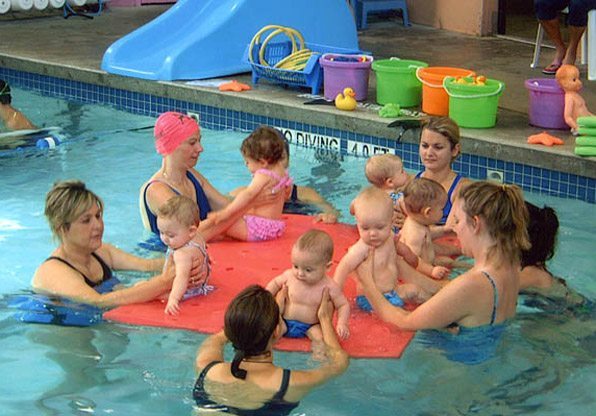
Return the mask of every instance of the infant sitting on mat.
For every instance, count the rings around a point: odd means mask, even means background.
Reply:
[[[327,274],[332,264],[333,242],[331,238],[326,232],[312,229],[306,232],[296,241],[291,251],[292,269],[287,270],[277,277],[270,281],[266,288],[274,295],[281,291],[281,296],[277,296],[284,324],[283,332],[285,337],[296,338],[308,337],[313,343],[313,351],[316,351],[323,338],[317,315],[317,311],[321,302],[324,289],[328,289],[330,298],[338,313],[336,330],[340,338],[345,339],[349,336],[349,330],[348,323],[350,312],[349,304],[341,289]]]

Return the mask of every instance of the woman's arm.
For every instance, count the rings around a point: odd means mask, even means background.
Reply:
[[[101,248],[97,252],[107,264],[111,268],[115,270],[134,270],[147,272],[154,271],[161,271],[163,267],[165,259],[163,257],[151,259],[141,258],[128,253],[108,243],[103,243]]]
[[[291,379],[290,387],[285,397],[287,401],[297,402],[313,388],[343,373],[347,368],[349,364],[349,356],[342,348],[340,344],[332,322],[333,310],[333,305],[330,299],[329,289],[325,288],[323,292],[321,303],[318,312],[318,316],[323,336],[323,342],[326,348],[327,361],[317,369],[306,371],[293,371]]]
[[[474,301],[473,297],[479,294],[469,290],[469,285],[461,284],[467,280],[463,275],[454,281],[447,284],[438,292],[427,301],[411,312],[395,307],[388,302],[375,286],[373,273],[374,269],[374,250],[361,266],[361,272],[358,277],[362,288],[367,298],[380,318],[385,321],[407,330],[430,329],[438,329],[443,328],[454,322],[459,322],[470,313],[470,306]]]
[[[63,297],[79,302],[104,308],[148,301],[153,299],[170,289],[174,276],[174,271],[172,267],[167,268],[162,274],[153,277],[142,284],[113,291],[108,293],[100,294],[87,285],[79,273],[66,265],[57,261],[46,261],[35,272],[32,282],[34,292]]]
[[[297,186],[298,201],[316,206],[323,212],[315,216],[315,221],[326,223],[336,223],[341,214],[338,210],[313,188],[304,186]]]
[[[195,362],[195,366],[197,373],[198,373],[210,363],[214,361],[223,361],[224,359],[223,353],[225,345],[228,341],[223,330],[208,337],[201,345],[198,350]]]

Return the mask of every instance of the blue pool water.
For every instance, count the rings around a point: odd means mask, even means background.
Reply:
[[[0,255],[2,270],[0,289],[0,372],[3,376],[0,398],[0,415],[117,414],[180,415],[192,412],[191,388],[195,376],[193,366],[195,351],[205,335],[190,332],[104,323],[87,329],[24,324],[12,320],[13,311],[6,307],[7,297],[27,290],[33,271],[55,247],[43,215],[44,196],[55,180],[79,177],[105,200],[106,240],[124,249],[146,255],[136,245],[145,235],[138,214],[138,187],[159,167],[160,159],[154,151],[151,130],[125,131],[152,125],[154,119],[128,114],[104,107],[73,104],[17,90],[19,106],[37,120],[46,120],[45,126],[61,125],[72,140],[49,152],[25,152],[0,160]],[[596,328],[593,312],[580,314],[562,311],[544,312],[521,306],[517,317],[507,331],[494,359],[472,367],[455,363],[417,337],[400,360],[352,360],[346,374],[311,393],[294,413],[309,415],[461,415],[465,414],[534,415],[591,414],[594,403]],[[566,278],[570,286],[592,300],[596,297],[594,245],[596,225],[592,204],[527,194],[529,200],[538,204],[547,203],[557,209],[561,222],[558,252],[550,267],[555,274]],[[344,221],[353,222],[346,210],[349,202],[364,184],[364,160],[291,146],[291,172],[297,183],[315,187],[342,211]],[[204,151],[197,167],[224,193],[250,180],[238,150],[245,133],[203,131]],[[278,353],[275,360],[281,365],[296,368],[313,366],[307,355]],[[124,273],[123,278],[133,280],[143,275]]]

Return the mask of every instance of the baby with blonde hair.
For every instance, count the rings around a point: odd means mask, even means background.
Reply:
[[[210,274],[210,265],[205,242],[198,230],[200,220],[199,211],[196,203],[188,197],[178,195],[171,198],[157,210],[157,225],[159,229],[161,239],[168,247],[164,271],[168,266],[169,261],[173,261],[175,266],[175,278],[168,296],[165,314],[178,314],[180,310],[179,304],[181,300],[200,295],[207,294],[212,288],[206,284]],[[191,281],[191,274],[192,264],[195,259],[199,260],[200,265],[199,276]]]

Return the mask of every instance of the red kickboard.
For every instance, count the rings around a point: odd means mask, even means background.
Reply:
[[[313,222],[313,217],[287,214],[283,216],[288,226],[282,238],[268,242],[252,243],[226,240],[210,243],[208,249],[212,262],[212,271],[209,283],[216,289],[206,296],[195,297],[181,303],[180,315],[174,316],[164,314],[165,302],[155,301],[118,307],[103,314],[105,319],[123,323],[192,330],[204,333],[214,333],[222,329],[225,310],[231,299],[249,284],[259,284],[265,286],[270,280],[291,267],[291,248],[299,236],[309,229],[314,228],[324,230],[332,236],[335,245],[332,272],[349,247],[357,241],[358,235],[355,226],[344,224],[322,224]],[[350,328],[351,336],[341,344],[352,357],[368,357],[387,358],[400,357],[415,333],[410,331],[404,331],[383,322],[374,315],[360,311],[355,304],[356,289],[354,279],[347,279],[345,293],[350,301],[351,307]],[[310,341],[306,339],[292,339],[284,338],[276,344],[276,349],[288,351],[310,351]]]

